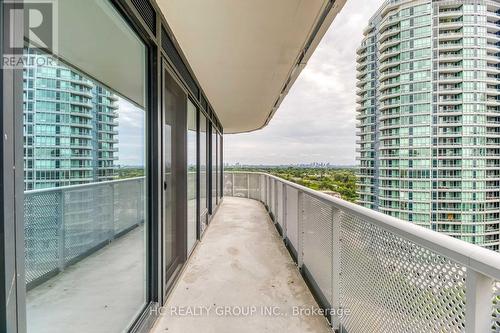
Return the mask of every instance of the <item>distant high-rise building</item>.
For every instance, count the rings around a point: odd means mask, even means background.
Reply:
[[[500,2],[479,0],[457,1],[393,1],[387,1],[372,18],[364,32],[365,36],[357,52],[357,80],[358,157],[360,164],[358,175],[359,204],[493,250],[499,249],[500,193],[500,45]]]
[[[118,155],[117,108],[117,97],[108,90],[81,75],[61,63],[51,64],[51,59],[28,49],[25,55],[29,59],[24,69],[24,136],[25,190],[38,189],[74,185],[116,179],[115,164]],[[48,65],[35,65],[41,61]]]

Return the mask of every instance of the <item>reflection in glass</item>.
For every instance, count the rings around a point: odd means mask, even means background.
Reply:
[[[164,170],[164,207],[163,211],[164,219],[162,223],[163,227],[164,246],[165,274],[169,283],[177,270],[182,263],[182,259],[186,237],[185,232],[182,227],[181,221],[176,217],[180,215],[175,211],[174,207],[179,200],[177,191],[176,172],[174,166],[178,161],[179,154],[175,150],[176,136],[180,134],[185,135],[185,131],[182,127],[186,122],[187,95],[174,78],[165,70],[164,102],[163,119],[163,144],[164,154],[163,158]]]
[[[218,142],[217,146],[218,152],[218,157],[217,161],[218,165],[217,171],[218,175],[217,190],[219,201],[220,202],[221,197],[222,199],[222,194],[223,190],[222,185],[223,176],[222,175],[223,171],[222,162],[222,136],[218,134]]]
[[[187,117],[187,160],[188,164],[187,177],[187,206],[188,210],[187,215],[187,245],[188,253],[190,252],[196,241],[197,234],[196,230],[197,212],[196,202],[197,196],[197,181],[196,183],[197,170],[197,110],[194,104],[188,100]]]
[[[24,83],[24,156],[25,194],[24,209],[27,331],[31,333],[48,332],[70,332],[74,333],[101,332],[123,332],[145,306],[146,298],[145,224],[146,220],[145,199],[145,111],[71,66],[53,59],[32,49],[25,49],[25,56],[38,61],[28,61],[23,73]]]
[[[200,219],[201,232],[203,232],[206,226],[206,216],[208,209],[208,202],[207,191],[208,187],[207,182],[208,182],[207,173],[207,157],[208,159],[207,150],[207,120],[206,116],[202,113],[200,113],[200,215],[201,221]]]

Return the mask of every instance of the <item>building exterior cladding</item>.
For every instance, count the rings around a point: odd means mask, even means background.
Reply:
[[[24,90],[24,124],[25,140],[24,144],[25,182],[25,190],[39,189],[82,184],[116,179],[116,167],[115,162],[118,158],[117,103],[118,98],[111,92],[60,63],[55,64],[47,56],[35,53],[32,49],[26,50],[27,64],[23,72]],[[37,61],[47,63],[43,66],[36,65]]]
[[[365,36],[357,52],[357,109],[358,131],[357,149],[359,162],[358,183],[359,204],[493,250],[499,250],[500,156],[500,55],[500,1],[393,1],[386,2],[372,18],[364,32]]]

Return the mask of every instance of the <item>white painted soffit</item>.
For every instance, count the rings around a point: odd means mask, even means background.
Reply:
[[[156,0],[167,22],[199,82],[222,123],[225,133],[236,133],[257,130],[267,125],[279,105],[337,14],[347,0]]]

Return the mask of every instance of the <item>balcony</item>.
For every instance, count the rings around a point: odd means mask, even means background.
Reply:
[[[133,0],[58,1],[56,25],[60,64],[48,71],[92,90],[92,101],[79,91],[66,108],[64,95],[51,100],[50,108],[20,89],[23,84],[22,72],[7,68],[2,76],[3,119],[2,124],[2,198],[0,274],[0,331],[9,333],[58,332],[148,332],[156,319],[155,332],[263,332],[329,332],[332,328],[338,332],[484,332],[499,329],[499,255],[263,173],[223,173],[223,134],[256,131],[268,124],[346,0],[326,1],[279,0],[270,2]],[[393,203],[382,199],[380,207],[407,217],[409,191],[378,190],[378,183],[410,185],[412,174],[402,170],[387,170],[390,161],[383,161],[380,173],[367,168],[378,164],[375,144],[362,144],[375,132],[376,107],[370,87],[360,108],[361,129],[360,182],[364,184],[361,200],[377,195],[398,199]],[[92,125],[92,139],[36,140],[37,113],[63,113],[53,126],[71,119]],[[214,316],[157,315],[163,307],[187,310],[187,306],[206,306]],[[398,52],[399,34],[387,33],[381,47],[386,58]],[[140,178],[62,187],[66,184],[111,178],[117,169],[120,176],[147,175]],[[376,28],[369,28],[359,59],[373,54]],[[404,146],[404,138],[383,140],[382,153],[405,155],[393,147]],[[32,154],[42,145],[44,171],[30,160],[23,169],[23,153]],[[25,42],[19,15],[3,31],[5,37],[19,36]],[[399,112],[399,100],[392,98],[382,108],[385,113]],[[51,167],[49,155],[67,156],[72,162]],[[395,84],[401,72],[398,67],[379,76]],[[58,187],[22,193],[24,171],[31,187]],[[361,65],[360,88],[365,85],[371,72]],[[400,16],[389,16],[381,26],[399,25]],[[400,4],[393,0],[388,16],[398,13]],[[27,136],[22,130],[26,102]],[[125,149],[114,146],[113,132]],[[460,176],[461,170],[439,171]],[[75,155],[86,155],[85,161],[78,161]],[[431,196],[418,195],[415,203]],[[447,142],[461,144],[461,140],[443,139]],[[496,177],[498,168],[487,171]],[[35,84],[36,75],[28,75]],[[222,199],[224,185],[227,196]]]
[[[462,8],[446,8],[448,9],[440,10],[438,15],[439,15],[440,18],[460,18],[463,14]]]
[[[210,330],[231,332],[240,329],[243,322],[253,331],[304,331],[304,325],[312,332],[327,332],[323,322],[316,317],[301,320],[286,315],[293,306],[306,307],[315,305],[299,276],[299,271],[321,307],[326,310],[328,319],[333,328],[346,332],[403,332],[409,330],[427,332],[496,332],[498,307],[497,301],[500,273],[500,254],[479,247],[341,200],[270,175],[258,173],[226,173],[224,178],[225,200],[218,212],[203,242],[190,261],[166,306],[172,307],[232,304],[251,304],[260,309],[270,304],[277,305],[281,315],[270,318],[258,313],[249,320],[232,316],[221,318],[207,316],[193,319],[165,317],[158,322],[154,332],[198,332],[201,327]],[[285,244],[299,270],[286,255]],[[272,220],[267,216],[266,207]]]
[[[252,331],[331,332],[326,318],[310,309],[326,309],[331,326],[350,332],[369,332],[405,331],[409,328],[424,332],[445,331],[485,332],[489,330],[470,328],[471,322],[483,328],[495,325],[492,315],[499,309],[495,303],[500,272],[500,255],[469,244],[346,202],[269,175],[256,173],[226,173],[224,179],[226,197],[213,219],[203,239],[191,257],[164,307],[166,314],[161,316],[152,332],[198,332],[200,327],[217,332],[235,332],[245,325]],[[83,331],[112,330],[114,320],[127,321],[136,305],[120,295],[124,287],[140,284],[144,268],[139,264],[143,249],[140,195],[143,178],[96,184],[27,192],[25,201],[38,203],[39,212],[54,208],[67,214],[51,224],[65,231],[55,247],[34,259],[27,248],[28,306],[30,317],[43,317],[45,326],[36,326],[36,332],[68,331],[75,327]],[[100,220],[110,222],[106,239],[95,239],[96,214],[114,217]],[[42,215],[26,215],[26,234],[38,236],[45,234],[35,227]],[[184,316],[177,312],[190,307],[209,309],[211,315]],[[71,308],[65,320],[50,319],[49,313],[60,313]],[[93,321],[89,322],[78,314],[90,310],[95,312]],[[124,271],[120,280],[106,272]],[[93,290],[95,280],[99,280],[98,286],[108,288],[100,291]],[[109,311],[118,312],[119,316],[106,316]],[[78,281],[79,289],[70,290]],[[38,239],[38,245],[48,240]],[[127,201],[127,206],[116,205]]]
[[[244,326],[250,332],[310,332],[325,333],[332,332],[325,317],[320,315],[309,315],[304,311],[319,308],[288,252],[264,205],[257,201],[245,198],[229,197],[224,200],[201,243],[188,263],[171,297],[164,306],[165,312],[152,332],[156,333],[173,332],[194,333],[203,330],[215,332],[241,332]],[[195,309],[201,307],[207,309],[205,315],[195,316],[183,316],[175,313],[176,309]],[[297,314],[300,309],[303,313]]]

